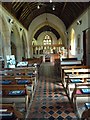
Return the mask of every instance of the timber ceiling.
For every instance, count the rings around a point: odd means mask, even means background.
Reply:
[[[55,15],[63,21],[67,29],[71,24],[72,24],[75,19],[76,19],[89,7],[90,3],[90,2],[51,2],[53,3],[47,2],[3,2],[2,4],[12,15],[13,13],[14,18],[15,16],[25,28],[28,29],[28,28],[30,24],[33,20],[34,18],[43,13],[51,13]],[[52,10],[52,6],[55,6],[55,10]],[[37,7],[39,4],[40,9],[37,9]]]

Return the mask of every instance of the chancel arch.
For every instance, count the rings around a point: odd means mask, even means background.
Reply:
[[[65,45],[66,36],[64,32],[66,31],[66,28],[64,24],[59,18],[54,15],[49,13],[46,13],[42,14],[35,18],[30,25],[28,31],[29,29],[28,33],[29,31],[29,41],[30,39],[29,44],[32,44],[32,41],[34,36],[37,31],[46,25],[49,24],[49,26],[53,28],[60,34],[62,41],[63,44]],[[32,48],[30,48],[30,53],[32,56]],[[47,14],[47,20],[46,18],[46,14]]]

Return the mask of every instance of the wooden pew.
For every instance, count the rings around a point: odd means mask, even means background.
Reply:
[[[75,59],[77,58],[62,58],[65,59],[60,62],[61,69],[60,73],[61,71],[61,80],[63,77],[63,69],[70,68],[71,66],[71,68],[75,66],[81,66],[82,65],[82,61],[80,60]]]
[[[82,120],[86,120],[84,119],[89,120],[90,120],[90,109],[85,109],[85,111],[83,111],[81,118]]]
[[[65,82],[65,77],[67,80],[68,75],[74,75],[75,77],[80,75],[81,74],[90,74],[90,68],[75,68],[77,69],[72,69],[64,70],[63,77],[63,83],[66,88],[68,88],[66,86],[70,83],[70,79],[66,81]],[[82,78],[81,77],[81,79],[82,79]],[[84,78],[83,77],[83,79],[84,79]]]
[[[10,76],[14,75],[13,69],[10,70],[4,69],[0,71],[0,76],[10,75]]]
[[[5,68],[1,70],[3,74],[12,76],[17,74],[18,73],[27,74],[28,72],[32,72],[33,73],[37,71],[37,68],[35,67],[21,67],[19,68],[12,68],[8,70],[9,69]]]
[[[25,68],[27,67],[15,68],[11,68],[7,69],[7,68],[2,69],[1,73],[2,73],[2,70],[5,75],[3,77],[1,74],[0,78],[0,81],[5,80],[9,80],[7,81],[11,80],[12,82],[10,84],[6,85],[8,88],[9,87],[13,85],[17,86],[18,85],[19,86],[20,85],[20,87],[23,85],[24,86],[25,85],[28,93],[28,96],[27,97],[23,96],[25,97],[25,111],[27,107],[27,100],[26,99],[28,97],[28,101],[29,101],[31,97],[30,96],[31,93],[33,97],[34,92],[32,91],[34,91],[37,80],[37,67],[36,66],[34,67],[29,67]],[[20,83],[20,81],[25,81],[23,80],[28,80],[29,81],[29,85],[28,83],[25,84],[18,84]],[[19,73],[18,75],[16,74]],[[19,81],[19,83],[17,82]],[[4,85],[2,85],[4,86],[6,86]],[[4,97],[3,98],[4,100]]]
[[[67,89],[67,93],[71,100],[71,96],[74,90],[75,86],[75,84],[80,83],[80,84],[84,84],[88,83],[89,85],[90,81],[89,83],[87,79],[85,79],[85,81],[82,79],[73,79],[69,82],[68,83],[66,91]]]
[[[72,65],[70,66],[74,65],[72,66],[77,65],[82,65],[82,61],[80,60],[68,60],[66,61],[61,61],[61,67],[64,66],[69,66]]]
[[[25,106],[25,110],[27,110],[29,101],[29,96],[27,88],[27,85],[0,85],[0,86],[2,89],[2,102],[8,103],[9,101],[14,102],[21,102],[20,100],[21,98],[23,102],[24,101]]]
[[[36,67],[28,67],[30,68],[25,69],[27,68],[23,69],[24,68],[20,69],[15,69],[14,73],[16,74],[14,74],[15,76],[19,73],[22,75],[28,75],[32,77],[36,77],[37,80],[38,78],[38,68]]]
[[[89,88],[90,89],[90,84],[86,83],[80,84],[82,83],[79,83],[75,84],[75,87],[73,92],[72,97],[73,100],[71,100],[75,103],[76,103],[75,100],[76,102],[76,97],[80,96],[78,97],[87,96],[89,97],[90,95],[90,90],[89,92],[89,93],[85,94],[85,93],[80,91],[83,91],[80,89],[88,89]],[[81,92],[78,92],[79,91]],[[86,90],[86,92],[87,92],[87,91]]]
[[[32,64],[37,63],[41,64],[43,59],[42,57],[38,58],[28,58],[21,61],[28,61],[28,64]]]
[[[63,67],[61,67],[61,80],[62,80],[62,82],[64,84],[65,72],[67,70],[70,70],[68,73],[70,72],[70,73],[73,73],[75,69],[90,69],[90,66],[81,66],[81,65],[80,66],[63,66]],[[79,70],[80,71],[80,70]],[[71,72],[70,71],[71,71]],[[84,71],[83,72],[84,72]]]
[[[5,85],[27,85],[27,89],[30,95],[33,95],[34,90],[35,86],[35,79],[33,76],[32,78],[28,76],[10,76],[12,77],[8,76],[3,76],[1,80],[0,79],[0,84]],[[30,98],[29,97],[29,99],[30,99]]]
[[[74,111],[78,113],[78,117],[81,118],[82,114],[85,110],[86,109],[85,104],[85,103],[89,102],[90,104],[90,84],[84,84],[86,83],[82,84],[78,83],[79,84],[75,84],[75,88],[72,95],[72,99],[74,107]],[[88,89],[88,90],[87,91],[87,89]]]
[[[76,67],[71,68],[73,67],[68,67],[65,69],[63,69],[63,84],[66,89],[68,95],[71,100],[71,95],[75,87],[75,84],[78,83],[82,83],[82,84],[87,82],[88,81],[89,83],[89,80],[86,80],[90,78],[90,66],[74,66]]]
[[[70,96],[71,93],[69,92],[72,92],[75,87],[75,83],[76,84],[75,82],[72,86],[72,83],[69,81],[72,80],[76,80],[77,79],[82,81],[82,83],[80,82],[82,84],[87,82],[87,79],[90,79],[90,73],[86,74],[82,74],[76,75],[78,74],[71,74],[67,76],[69,77],[65,79],[66,81],[66,86],[67,92],[70,98],[71,94]],[[72,87],[71,85],[71,89],[69,85],[71,83]]]
[[[68,74],[68,78],[66,79],[79,79],[77,78],[81,79],[85,79],[83,78],[87,79],[85,78],[90,78],[90,74],[89,73],[85,74],[87,73],[83,74],[78,74],[80,75],[74,74]]]
[[[22,76],[23,77],[25,75],[25,76],[29,76],[31,79],[33,77],[35,78],[35,85],[38,79],[38,72],[36,67],[28,67],[28,68],[14,68],[14,69],[12,69],[9,71],[7,70],[7,71],[5,70],[5,72],[4,73],[5,75],[4,76],[8,76],[9,77],[10,76],[11,77],[11,76],[19,76],[19,77]],[[10,72],[11,71],[11,72]],[[6,72],[6,73],[5,73]]]
[[[90,72],[90,68],[75,68],[77,69],[72,69],[64,70],[65,75],[66,74],[70,73],[74,74],[77,73],[75,74],[84,73],[82,72],[86,73]]]
[[[65,81],[65,78],[66,74],[73,73],[71,74],[78,73],[89,73],[90,66],[64,66],[66,67],[62,67],[61,70],[61,75],[62,83],[65,84],[64,87],[66,87]],[[77,71],[78,71],[78,72],[77,73]]]
[[[62,58],[62,61],[72,61],[79,60],[77,58]]]
[[[0,114],[0,119],[2,117],[2,120],[7,120],[7,119],[10,119],[11,120],[21,119],[22,118],[22,119],[24,118],[23,114],[21,112],[16,109],[16,106],[15,103],[2,103],[2,104],[0,104],[0,112],[1,114]],[[3,116],[3,113],[5,114],[5,116]],[[7,114],[7,113],[9,113]],[[8,115],[9,114],[9,116]],[[1,112],[2,112],[2,113]],[[9,117],[9,118],[8,117]]]
[[[72,70],[73,71],[75,69],[89,69],[90,67],[90,66],[78,65],[80,66],[71,65],[73,66],[62,66],[61,69],[61,74],[65,73],[64,72],[64,70]],[[62,74],[62,76],[63,76],[63,75]]]
[[[27,67],[29,68],[23,67],[25,68],[17,68],[9,69],[10,71],[4,69],[4,73],[5,75],[3,76],[9,76],[7,77],[11,76],[9,77],[14,76],[20,76],[18,77],[23,76],[21,77],[26,76],[26,77],[29,76],[28,79],[30,77],[31,79],[32,77],[35,78],[34,83],[35,81],[35,85],[38,79],[38,75],[37,68],[35,67]]]

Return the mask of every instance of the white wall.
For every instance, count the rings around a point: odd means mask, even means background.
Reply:
[[[69,27],[68,32],[68,38],[70,42],[69,41],[69,45],[71,41],[71,36],[70,38],[71,34],[72,27],[75,31],[75,42],[76,46],[75,51],[76,49],[75,54],[75,56],[79,58],[77,59],[82,59],[83,53],[83,32],[81,31],[83,31],[88,28],[89,28],[89,24],[87,23],[89,23],[88,18],[89,14],[88,13],[90,10],[89,8],[88,10],[86,10],[81,16],[80,15],[78,19],[74,21],[74,23]],[[78,55],[77,50],[77,37],[79,33],[81,37],[80,45],[81,43],[80,47],[81,45],[80,49],[80,53]],[[81,20],[82,20],[82,24],[81,25],[77,25],[77,20]],[[70,57],[70,56],[69,55],[69,57]]]

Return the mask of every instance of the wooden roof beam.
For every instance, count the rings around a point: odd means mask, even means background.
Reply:
[[[78,5],[78,2],[74,2],[75,5],[81,10],[83,9],[79,6],[81,5]]]
[[[65,2],[63,6],[63,8],[61,12],[61,16],[60,14],[61,17],[65,9],[67,2]]]

